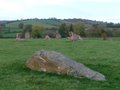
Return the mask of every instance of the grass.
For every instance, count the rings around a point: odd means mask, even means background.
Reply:
[[[0,39],[0,90],[120,90],[120,60],[119,56],[120,52],[120,39],[110,40],[109,41],[95,40],[89,39],[91,40],[84,40],[79,42],[71,43],[64,39],[58,40],[54,40],[46,41],[42,39],[28,40],[29,41],[20,42],[16,42],[15,39]],[[82,63],[91,68],[102,73],[106,76],[107,81],[97,81],[91,80],[84,78],[78,79],[70,76],[62,75],[51,74],[42,72],[33,71],[29,69],[25,66],[26,61],[30,58],[35,51],[41,50],[41,49],[58,51],[75,60],[78,62]]]

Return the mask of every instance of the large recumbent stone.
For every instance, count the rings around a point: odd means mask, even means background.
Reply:
[[[64,74],[73,76],[78,77],[78,78],[82,76],[86,77],[90,79],[97,80],[103,80],[101,81],[105,80],[105,76],[102,74],[96,71],[90,69],[84,65],[80,63],[78,63],[75,61],[67,57],[60,53],[54,51],[50,51],[40,50],[42,51],[37,51],[32,57],[31,59],[27,61],[26,66],[31,69],[34,70],[38,71],[42,71],[51,73]]]

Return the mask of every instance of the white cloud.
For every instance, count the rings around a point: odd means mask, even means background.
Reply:
[[[92,4],[92,2],[103,3],[118,2],[120,2],[120,0],[0,0],[0,11],[15,12],[16,10],[16,13],[19,9],[19,13],[21,10],[21,12],[27,10],[25,9],[29,9],[33,7],[40,6],[38,7],[47,6],[63,6],[67,5],[76,4],[78,5],[80,3],[87,3],[91,2]]]
[[[73,0],[0,0],[0,11],[5,12],[19,12],[17,11],[21,12],[26,11],[29,9],[39,6],[39,7],[48,6],[46,7],[51,6],[59,6],[60,5],[61,6],[67,4],[73,3],[75,1]]]
[[[120,0],[77,0],[80,2],[92,2],[103,3],[107,3],[116,2],[120,2]]]
[[[4,0],[0,1],[0,11],[5,12],[9,12],[7,13],[13,12],[17,12],[19,9],[19,12],[22,11],[23,7],[22,9],[21,5],[17,4],[18,3],[7,1],[8,0]]]
[[[13,5],[20,5],[24,6],[27,5],[25,6],[36,5],[60,5],[68,3],[68,4],[76,1],[80,1],[78,0],[0,0],[0,6],[4,6],[3,5],[7,7],[7,6],[11,5],[15,6]]]
[[[25,3],[28,4],[26,3],[32,4],[45,5],[62,5],[62,4],[74,2],[74,0],[24,0]]]
[[[65,18],[74,17],[82,17],[92,19],[97,19],[110,21],[111,20],[120,20],[120,18],[117,18],[116,15],[118,15],[119,17],[120,13],[118,12],[119,10],[119,6],[120,0],[0,0],[0,9],[1,13],[0,14],[0,20],[2,17],[2,19],[10,17],[12,17],[9,19],[14,18],[18,18],[18,19],[22,17],[28,18],[29,17],[39,17],[37,18],[46,17],[52,17],[50,16],[59,17],[57,16]],[[115,17],[113,18],[107,18],[107,16],[111,17]]]

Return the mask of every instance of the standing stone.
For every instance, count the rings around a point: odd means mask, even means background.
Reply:
[[[30,34],[31,33],[27,32],[25,34],[25,39],[30,39]]]
[[[51,39],[48,34],[47,36],[46,34],[45,38],[46,40],[50,40]]]
[[[71,41],[73,41],[84,40],[80,37],[81,36],[74,33],[74,32],[70,32],[69,35],[70,37],[67,38]]]
[[[21,38],[22,36],[22,34],[20,33],[16,33],[16,38]]]
[[[61,37],[61,35],[60,34],[56,34],[56,39],[60,39]]]
[[[27,61],[26,66],[31,69],[34,70],[38,71],[42,71],[51,73],[64,74],[74,76],[79,78],[79,77],[83,76],[90,79],[97,80],[103,80],[101,81],[105,80],[105,76],[100,73],[96,71],[92,70],[84,65],[80,63],[78,63],[75,61],[67,57],[66,58],[63,54],[56,52],[52,51],[48,51],[40,50],[42,51],[37,51],[30,60]]]
[[[25,39],[23,37],[22,33],[17,33],[16,36],[16,41],[24,41]]]

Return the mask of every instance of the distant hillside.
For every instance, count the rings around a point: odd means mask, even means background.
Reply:
[[[27,19],[23,20],[18,20],[10,22],[9,22],[5,25],[8,27],[18,27],[19,24],[22,23],[25,25],[29,24],[34,25],[41,25],[47,28],[56,27],[58,27],[60,24],[65,23],[65,22],[59,19]]]
[[[71,24],[81,23],[87,26],[92,25],[98,24],[105,25],[108,27],[113,28],[117,28],[115,27],[120,28],[120,24],[118,22],[117,24],[104,22],[100,21],[91,20],[85,19],[76,18],[70,19],[58,19],[54,18],[44,19],[33,18],[35,19],[28,19],[18,20],[6,21],[8,20],[4,21],[0,21],[0,25],[6,25],[8,27],[18,27],[19,23],[24,23],[24,25],[30,24],[33,25],[41,25],[47,28],[56,27],[60,26],[62,23],[70,24],[73,23]]]
[[[83,19],[58,19],[54,18],[46,19],[40,19],[34,18],[36,19],[29,19],[21,20],[7,21],[0,21],[0,24],[6,24],[7,27],[18,27],[19,23],[24,23],[24,25],[30,24],[35,25],[41,25],[47,28],[56,27],[57,27],[63,23],[69,24],[73,23],[71,24],[78,23],[82,23],[86,25],[101,24],[106,24],[106,22],[95,21],[91,20]]]
[[[104,22],[100,21],[90,20],[77,18],[69,19],[58,19],[54,18],[44,19],[33,18],[35,19],[30,19],[16,20],[6,21],[8,20],[2,21],[0,21],[0,31],[2,30],[2,33],[0,32],[0,37],[7,38],[16,37],[16,33],[22,32],[24,30],[22,29],[21,29],[18,27],[20,23],[23,23],[25,25],[29,25],[27,24],[34,25],[39,25],[43,26],[46,30],[49,30],[53,32],[55,32],[51,30],[58,30],[58,28],[59,28],[61,24],[66,23],[67,25],[74,24],[72,25],[77,24],[81,24],[85,26],[85,30],[92,29],[94,32],[91,31],[89,31],[93,33],[93,34],[97,32],[97,33],[99,32],[95,29],[95,32],[94,30],[94,28],[96,28],[98,29],[100,28],[97,28],[98,25],[101,26],[108,31],[108,34],[112,36],[120,36],[120,24],[118,22],[117,24]],[[119,31],[117,31],[118,29]],[[1,28],[2,26],[2,29]],[[2,35],[4,36],[1,36]]]

